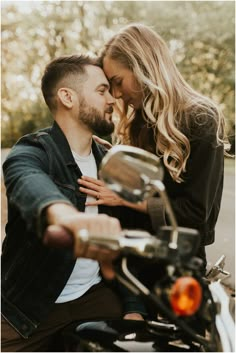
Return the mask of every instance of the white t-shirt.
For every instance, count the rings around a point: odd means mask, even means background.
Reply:
[[[73,270],[66,284],[59,297],[57,298],[56,303],[62,303],[70,301],[80,297],[94,285],[101,281],[101,277],[99,273],[99,265],[97,261],[83,258],[77,259]],[[73,156],[83,175],[89,176],[97,179],[97,168],[95,159],[91,149],[91,152],[89,156],[83,157],[72,151]],[[85,206],[85,213],[98,214],[98,206]],[[91,201],[95,198],[87,195],[87,201]]]

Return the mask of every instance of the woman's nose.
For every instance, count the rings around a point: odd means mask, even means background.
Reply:
[[[119,99],[122,98],[122,92],[116,87],[115,86],[112,90],[112,94],[114,98],[115,96],[115,99]]]

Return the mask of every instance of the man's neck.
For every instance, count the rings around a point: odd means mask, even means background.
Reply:
[[[57,118],[55,119],[65,135],[70,146],[71,150],[72,150],[81,156],[87,156],[89,155],[91,151],[92,139],[92,132],[88,130],[88,128],[82,124],[78,122],[64,116],[63,118]]]

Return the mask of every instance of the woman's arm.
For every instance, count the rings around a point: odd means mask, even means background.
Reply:
[[[166,170],[164,182],[174,214],[175,214],[178,226],[193,228],[199,230],[204,244],[211,244],[214,240],[214,230],[220,208],[223,185],[224,161],[224,155],[223,146],[218,146],[214,145],[212,140],[198,139],[191,144],[191,154],[187,164],[187,171],[184,177],[185,181],[180,184],[174,182]],[[148,213],[151,219],[153,228],[156,232],[165,219],[168,225],[169,223],[168,217],[165,211],[164,204],[160,198],[153,197],[148,200]]]

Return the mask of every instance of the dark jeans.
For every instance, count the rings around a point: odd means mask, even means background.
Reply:
[[[1,351],[6,352],[28,351],[47,352],[52,351],[51,348],[53,340],[60,330],[67,326],[67,325],[76,321],[115,319],[121,318],[122,314],[122,307],[119,299],[115,293],[103,283],[99,283],[91,288],[90,290],[81,297],[70,302],[59,304],[55,304],[52,311],[45,321],[44,320],[30,338],[26,339],[22,338],[8,323],[4,318],[2,318],[1,327]]]

